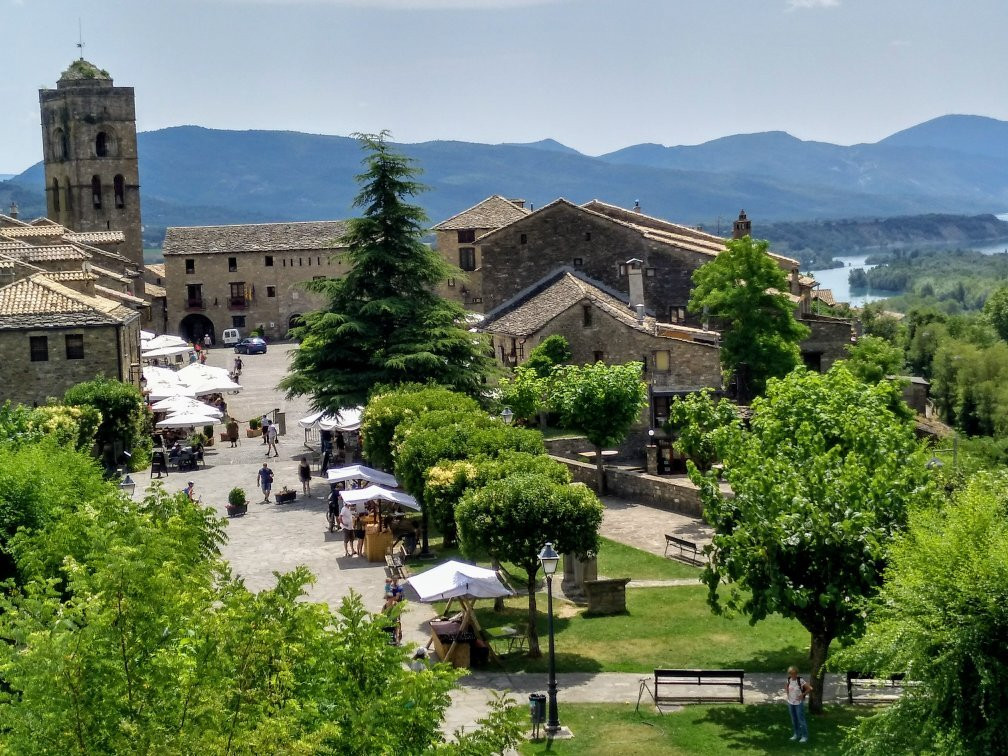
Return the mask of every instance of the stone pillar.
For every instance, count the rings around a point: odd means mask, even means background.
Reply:
[[[578,583],[576,577],[576,565],[577,561],[573,555],[569,554],[563,554],[563,576],[561,584],[561,591],[566,595],[570,595],[578,591]]]
[[[646,457],[646,473],[653,475],[658,475],[658,447],[652,443],[645,447]]]

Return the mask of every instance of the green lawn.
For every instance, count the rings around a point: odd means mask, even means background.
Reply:
[[[693,565],[656,555],[602,537],[598,560],[598,574],[611,578],[628,577],[638,580],[661,580],[690,578],[699,579],[701,569]]]
[[[797,622],[773,616],[751,627],[743,616],[729,618],[713,615],[706,602],[706,588],[702,586],[678,586],[631,590],[627,592],[627,614],[591,617],[565,603],[555,604],[555,619],[557,667],[560,671],[648,672],[657,667],[694,668],[742,668],[749,672],[769,671],[778,672],[796,660],[807,658],[809,635]],[[527,596],[508,599],[504,612],[495,613],[489,601],[477,603],[477,615],[482,626],[488,630],[505,625],[527,624]],[[514,656],[503,661],[508,670],[545,671],[546,660]],[[540,596],[538,630],[544,647],[546,637],[545,597]]]
[[[557,754],[561,756],[607,756],[614,753],[623,756],[698,754],[713,756],[720,754],[781,754],[794,753],[840,754],[844,728],[848,727],[860,716],[871,713],[872,709],[831,706],[820,716],[809,716],[810,743],[799,744],[789,741],[791,730],[788,712],[783,704],[752,705],[688,706],[680,711],[660,715],[642,706],[639,715],[631,705],[607,704],[565,704],[560,703],[560,723],[571,728],[575,738],[567,741],[526,742],[518,748],[522,754]]]

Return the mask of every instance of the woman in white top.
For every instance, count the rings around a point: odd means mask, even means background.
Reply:
[[[808,731],[804,708],[804,701],[807,695],[813,688],[799,676],[796,667],[792,666],[788,670],[788,677],[786,685],[786,697],[794,734],[790,740],[804,743],[808,741]]]

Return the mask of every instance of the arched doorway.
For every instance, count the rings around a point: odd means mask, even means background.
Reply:
[[[304,320],[301,314],[293,314],[289,317],[288,324],[288,330],[287,337],[290,338],[290,332],[293,328],[298,327],[304,325]]]
[[[204,315],[195,313],[185,316],[181,321],[179,327],[179,332],[182,338],[190,342],[197,343],[201,343],[205,335],[209,334],[213,343],[217,342],[214,326],[211,320]]]

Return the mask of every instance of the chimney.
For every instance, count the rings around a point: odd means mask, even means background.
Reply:
[[[746,236],[751,236],[751,221],[748,220],[744,210],[740,210],[739,217],[733,224],[733,230],[732,239],[741,239]]]
[[[643,323],[645,319],[645,304],[638,304],[636,307],[636,313],[638,323]]]
[[[17,219],[19,215],[18,204],[14,201],[12,201],[10,207],[9,217],[13,219]]]
[[[641,209],[639,200],[635,200],[634,205],[633,211],[636,213],[641,213],[642,211]]]
[[[521,198],[509,198],[508,201],[519,208],[524,208],[525,204],[525,200]]]
[[[627,272],[629,283],[629,307],[636,311],[645,305],[644,293],[642,260],[636,258],[632,258],[626,262]]]

